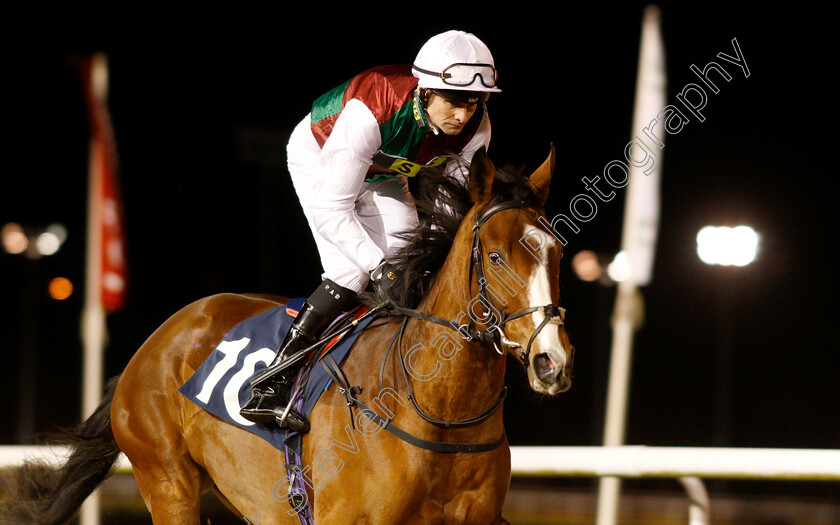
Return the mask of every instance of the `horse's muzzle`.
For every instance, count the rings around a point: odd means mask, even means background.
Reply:
[[[546,386],[548,393],[553,394],[564,392],[571,387],[571,381],[564,365],[555,363],[550,357],[548,353],[541,353],[534,356],[533,361],[533,369],[537,379]]]

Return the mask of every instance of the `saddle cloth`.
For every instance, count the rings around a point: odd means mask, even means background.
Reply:
[[[239,414],[240,407],[249,399],[251,392],[250,378],[267,367],[304,302],[305,298],[298,298],[289,301],[286,305],[276,307],[256,315],[241,322],[225,335],[221,341],[196,371],[177,391],[199,407],[228,422],[261,437],[279,450],[284,451],[288,439],[294,442],[293,448],[300,450],[300,435],[272,425],[259,425],[245,419]],[[332,380],[322,366],[312,366],[307,376],[304,390],[294,408],[308,418],[322,393],[330,387]],[[326,349],[319,351],[319,356],[328,352],[339,365],[344,361],[357,337],[376,316],[370,316],[339,338],[333,338]],[[341,322],[341,317],[334,324]]]

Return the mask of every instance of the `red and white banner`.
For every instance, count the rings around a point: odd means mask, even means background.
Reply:
[[[88,289],[91,293],[98,288],[98,298],[107,313],[121,309],[125,303],[127,288],[127,267],[122,203],[118,172],[116,143],[107,104],[107,91],[108,77],[107,64],[104,56],[98,55],[83,60],[82,71],[85,98],[91,128],[89,198],[88,265],[92,265],[87,278],[94,281]]]

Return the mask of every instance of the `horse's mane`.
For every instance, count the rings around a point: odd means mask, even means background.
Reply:
[[[430,290],[450,250],[463,219],[474,205],[468,188],[444,173],[444,166],[425,168],[409,182],[418,214],[419,224],[417,228],[399,235],[407,242],[390,261],[396,268],[400,277],[390,290],[391,297],[402,307],[413,309]],[[522,168],[508,167],[496,170],[491,199],[478,205],[527,199],[533,197],[533,191],[526,178],[521,174]],[[361,300],[370,306],[382,301],[368,292],[360,296]],[[465,163],[463,159],[455,157],[450,162]]]

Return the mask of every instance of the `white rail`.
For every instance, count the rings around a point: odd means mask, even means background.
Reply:
[[[728,448],[680,447],[656,447],[623,445],[612,447],[511,447],[512,470],[514,475],[543,476],[575,476],[598,477],[604,476],[677,478],[683,477],[743,479],[807,480],[840,481],[840,450],[824,449]]]
[[[653,478],[675,478],[683,485],[689,500],[688,525],[707,525],[709,521],[709,499],[700,478],[769,480],[840,481],[840,450],[822,449],[661,447],[619,446],[560,447],[536,446],[511,446],[512,476],[535,476]],[[67,457],[68,449],[60,447],[30,446],[0,446],[0,470],[21,464],[24,460],[37,459],[58,465]],[[121,454],[116,467],[117,472],[130,473],[132,468],[126,457]]]
[[[625,445],[612,447],[596,446],[567,447],[537,446],[511,446],[512,475],[517,476],[548,476],[591,477],[612,476],[633,478],[640,477],[677,478],[686,476],[703,478],[800,480],[840,481],[840,450],[826,449],[729,448],[683,447],[658,447]],[[67,454],[67,449],[60,447],[0,445],[0,469],[18,465],[27,459],[41,459],[58,464]],[[118,470],[131,471],[131,466],[122,454],[118,463]]]
[[[679,479],[689,499],[688,525],[709,525],[709,499],[701,478],[840,481],[840,450],[812,449],[652,447],[626,446],[589,447],[511,447],[512,475],[517,476],[572,476],[601,477],[605,479],[650,477]]]

